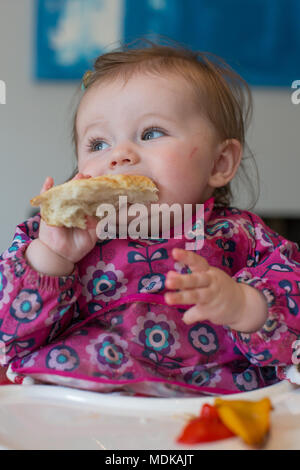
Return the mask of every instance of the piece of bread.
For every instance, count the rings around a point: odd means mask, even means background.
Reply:
[[[33,198],[30,202],[32,206],[40,206],[40,211],[42,219],[49,225],[56,226],[74,227],[86,229],[86,215],[96,216],[96,211],[98,206],[103,203],[108,203],[113,204],[117,209],[119,206],[119,196],[127,196],[127,200],[129,204],[138,203],[136,202],[145,204],[158,201],[158,189],[151,179],[142,175],[116,174],[84,179],[74,179],[63,184],[58,185]]]

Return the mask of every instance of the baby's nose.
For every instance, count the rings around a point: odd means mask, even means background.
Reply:
[[[116,166],[131,165],[138,163],[139,159],[138,155],[135,151],[131,150],[120,149],[120,150],[115,151],[112,156],[111,159],[109,166],[111,168],[115,168]]]

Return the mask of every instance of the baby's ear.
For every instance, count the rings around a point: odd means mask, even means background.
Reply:
[[[220,144],[220,147],[217,155],[215,159],[214,165],[210,176],[209,181],[210,186],[215,188],[224,186],[231,181],[234,177],[240,164],[242,156],[242,146],[240,142],[236,139],[228,139]]]

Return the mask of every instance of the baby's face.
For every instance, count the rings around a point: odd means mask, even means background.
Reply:
[[[159,203],[200,204],[212,195],[213,189],[208,182],[220,144],[213,126],[202,111],[191,88],[183,78],[171,75],[165,76],[146,75],[141,73],[135,75],[126,83],[120,79],[97,83],[87,90],[79,106],[77,117],[78,161],[79,172],[93,176],[109,174],[134,174],[147,176],[155,182],[159,190]]]

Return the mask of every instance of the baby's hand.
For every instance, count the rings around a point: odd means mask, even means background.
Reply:
[[[183,317],[183,321],[187,324],[208,320],[215,324],[228,326],[234,329],[241,327],[245,330],[255,330],[262,326],[265,320],[266,312],[266,304],[264,299],[260,293],[253,288],[244,284],[237,282],[221,269],[210,266],[204,258],[191,251],[180,249],[174,249],[172,253],[174,259],[189,266],[192,272],[191,274],[180,274],[173,271],[168,271],[166,282],[166,287],[170,289],[178,289],[178,292],[169,292],[165,294],[165,302],[170,305],[176,304],[195,305],[186,311]],[[256,304],[259,311],[257,326],[251,323],[253,316],[250,311],[251,322],[247,317],[249,313],[249,302],[251,309],[255,310]]]
[[[49,226],[41,218],[39,232],[39,238],[33,241],[27,249],[26,256],[32,267],[38,271],[46,274],[55,275],[66,275],[71,273],[76,263],[92,250],[96,243],[97,239],[96,229],[97,219],[93,217],[87,217],[87,229],[72,228]],[[50,189],[54,183],[53,178],[47,177],[42,187],[41,193]],[[78,173],[74,179],[88,178],[91,176]]]

